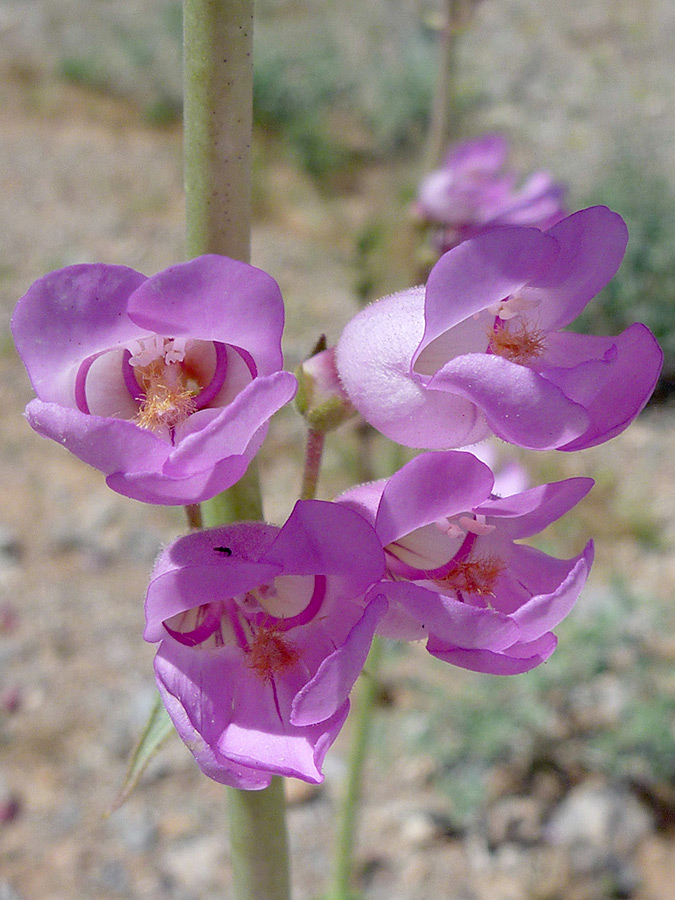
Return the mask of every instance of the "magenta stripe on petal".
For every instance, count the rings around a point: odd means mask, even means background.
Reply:
[[[315,584],[313,593],[311,598],[305,609],[296,615],[288,618],[280,617],[271,619],[274,626],[278,626],[281,630],[286,631],[298,626],[306,624],[314,618],[320,609],[325,597],[326,591],[326,577],[323,575],[315,575]],[[269,622],[269,617],[266,617],[266,622]]]
[[[202,643],[214,634],[220,625],[221,617],[213,609],[209,609],[203,622],[193,630],[186,632],[182,632],[174,630],[168,626],[164,621],[163,625],[169,635],[183,645],[192,647]]]
[[[216,364],[214,373],[210,382],[194,399],[195,409],[201,409],[205,407],[215,398],[222,388],[226,378],[228,366],[227,363],[227,349],[225,344],[214,341],[213,345],[216,355]]]
[[[134,367],[130,366],[130,360],[132,355],[129,350],[125,350],[122,362],[122,372],[125,385],[132,398],[137,402],[142,402],[145,398],[145,393],[141,388],[136,378]]]
[[[74,395],[77,408],[82,412],[89,415],[90,411],[87,400],[86,393],[86,379],[93,362],[106,351],[103,351],[92,355],[84,360],[79,367],[76,375],[74,389]]]

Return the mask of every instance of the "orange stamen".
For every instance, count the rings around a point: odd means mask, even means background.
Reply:
[[[546,346],[544,333],[536,329],[529,327],[527,323],[521,320],[519,324],[497,320],[489,335],[489,349],[495,354],[521,365],[526,365],[542,355]]]
[[[173,429],[191,415],[196,409],[193,392],[186,387],[185,380],[179,364],[165,364],[163,360],[157,359],[148,365],[136,370],[137,379],[145,395],[135,420],[138,426],[154,431],[166,428]]]
[[[264,681],[268,681],[275,675],[282,673],[296,665],[300,658],[300,654],[296,647],[285,639],[282,633],[273,626],[269,627],[262,626],[258,629],[249,648],[248,664]]]
[[[505,562],[496,557],[489,556],[473,559],[467,558],[458,562],[443,578],[439,580],[439,584],[460,592],[469,594],[494,596],[494,587],[498,578],[506,568]]]

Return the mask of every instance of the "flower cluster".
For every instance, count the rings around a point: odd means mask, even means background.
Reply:
[[[504,170],[508,153],[508,143],[502,134],[489,134],[479,138],[465,141],[450,148],[440,168],[429,173],[420,183],[414,209],[415,214],[424,222],[432,225],[434,250],[440,255],[463,241],[498,226],[507,224],[528,225],[546,229],[562,219],[566,213],[564,207],[565,186],[555,182],[547,171],[536,171],[518,188],[516,174]]]
[[[519,477],[496,479],[480,456],[463,449],[493,434],[520,447],[571,451],[600,443],[623,431],[645,405],[659,374],[662,353],[648,329],[636,324],[615,338],[580,336],[564,329],[616,272],[628,238],[621,218],[602,206],[577,212],[547,230],[515,224],[492,228],[450,250],[434,267],[427,284],[380,300],[350,321],[339,342],[300,369],[300,407],[312,431],[329,431],[356,411],[388,438],[425,451],[387,479],[350,488],[335,501],[299,500],[282,528],[261,522],[240,522],[187,535],[166,548],[155,565],[146,597],[146,640],[157,645],[155,675],[167,711],[203,771],[215,780],[244,789],[263,789],[275,773],[320,782],[322,762],[348,714],[350,690],[363,667],[375,633],[403,641],[425,640],[428,653],[460,667],[501,675],[524,672],[546,660],[556,646],[553,629],[571,610],[586,580],[594,556],[591,542],[573,559],[557,559],[523,543],[578,504],[593,484],[587,477],[525,488]],[[276,281],[252,266],[217,256],[204,256],[148,277],[120,266],[80,265],[54,272],[35,283],[19,303],[12,324],[15,340],[38,397],[25,410],[30,425],[102,471],[110,487],[130,497],[161,504],[196,504],[236,484],[262,443],[270,417],[293,397],[298,385],[281,360],[283,305]],[[447,171],[495,174],[504,152],[493,138],[456,153]],[[493,183],[494,204],[513,190],[508,178]],[[518,221],[514,202],[505,221]],[[537,192],[521,191],[523,204]]]

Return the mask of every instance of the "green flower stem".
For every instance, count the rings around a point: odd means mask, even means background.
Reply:
[[[362,789],[364,767],[368,750],[378,691],[378,674],[382,652],[382,640],[376,636],[373,641],[364,670],[359,680],[351,716],[352,731],[347,780],[339,814],[332,889],[326,900],[355,900],[351,889],[355,836],[358,824],[358,813]]]
[[[207,253],[218,253],[246,262],[250,260],[252,105],[253,79],[252,47],[253,35],[253,0],[184,0],[184,137],[187,238],[187,254],[192,257]]]
[[[455,113],[456,41],[461,22],[466,13],[466,0],[445,0],[444,7],[445,20],[439,30],[437,68],[427,142],[425,165],[426,171],[434,170],[441,162],[450,133],[454,123]]]
[[[235,894],[236,900],[288,900],[290,893],[287,841],[284,812],[284,797],[283,780],[276,776],[269,787],[260,791],[243,791],[229,789],[228,805]]]
[[[305,463],[300,499],[314,499],[316,495],[320,468],[326,433],[309,428],[307,436]]]
[[[226,491],[201,504],[203,527],[213,527],[241,520],[252,521],[258,521],[263,519],[263,512],[256,460],[252,460],[244,476],[234,485]]]
[[[184,0],[184,135],[186,211],[186,245],[188,257],[214,252],[246,262],[250,261],[253,0]],[[283,783],[278,777],[263,791],[228,790],[230,838],[236,900],[290,900],[289,870]],[[255,466],[250,466],[245,476],[230,490],[202,505],[203,523],[206,527],[242,519],[262,519],[261,496]]]

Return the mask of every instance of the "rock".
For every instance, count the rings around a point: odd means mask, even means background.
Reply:
[[[22,544],[18,536],[6,525],[0,523],[0,560],[4,562],[18,562],[21,557],[23,549]]]
[[[507,797],[494,804],[487,814],[486,829],[486,837],[488,846],[492,849],[504,844],[511,843],[530,845],[539,841],[542,831],[542,811],[540,803],[532,797]]]
[[[580,873],[593,873],[602,870],[616,870],[616,860],[627,861],[635,852],[641,840],[653,830],[653,820],[650,814],[627,788],[588,780],[572,790],[553,813],[545,829],[545,834],[550,843],[566,846],[570,852],[573,868]]]

